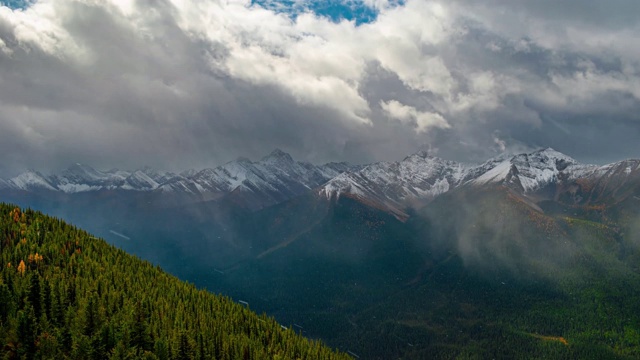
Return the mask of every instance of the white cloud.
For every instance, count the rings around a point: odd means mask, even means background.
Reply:
[[[363,3],[367,6],[371,8],[378,9],[382,9],[386,8],[390,6],[389,0],[362,0]]]
[[[391,100],[387,102],[381,101],[380,104],[381,107],[388,117],[399,121],[406,124],[413,124],[417,133],[422,133],[427,131],[431,128],[449,128],[450,126],[448,122],[439,114],[431,112],[426,112],[418,111],[416,108],[403,104],[396,100]]]
[[[1,38],[0,40],[0,52],[5,54],[6,55],[10,56],[13,52],[9,47],[8,48],[6,44]]]
[[[74,41],[73,36],[64,26],[66,7],[62,4],[52,1],[43,0],[24,10],[12,10],[6,7],[0,7],[0,20],[11,28],[18,46],[28,50],[31,46],[35,46],[50,54],[65,60],[73,61],[81,58],[86,55],[81,47]]]
[[[133,0],[84,1],[42,0],[23,12],[3,10],[4,19],[14,25],[14,34],[20,43],[38,47],[52,55],[89,66],[92,61],[97,65],[100,56],[70,24],[88,7],[103,7],[116,21],[140,36],[135,47],[149,45],[148,38],[160,41],[166,22],[161,19],[168,16],[176,21],[185,35],[201,45],[205,53],[210,54],[219,47],[218,55],[206,55],[205,59],[214,73],[219,73],[260,86],[269,86],[280,89],[303,106],[331,108],[344,121],[371,125],[369,99],[361,92],[368,65],[375,64],[396,75],[408,89],[433,95],[433,105],[443,112],[465,111],[475,106],[495,108],[499,98],[490,98],[492,87],[476,93],[483,80],[472,73],[467,80],[474,86],[468,93],[456,93],[460,85],[441,55],[424,49],[453,43],[466,32],[455,25],[456,15],[446,4],[435,1],[409,1],[403,6],[389,6],[388,1],[372,1],[367,4],[381,10],[376,22],[357,27],[353,22],[344,21],[337,23],[310,13],[300,14],[295,21],[282,14],[253,5],[248,1],[169,0],[171,7],[139,8]],[[149,48],[138,51],[154,50],[154,61],[162,62],[163,50]],[[177,55],[169,54],[167,61]],[[86,7],[82,10],[73,10],[77,7]],[[420,122],[437,121],[433,119]]]
[[[506,151],[506,142],[498,137],[495,133],[493,136],[494,145],[495,144],[498,148],[499,152],[501,152],[501,153]]]
[[[276,14],[255,6],[248,7],[246,3],[200,3],[195,7],[182,1],[175,6],[182,11],[181,27],[210,41],[220,41],[231,50],[222,63],[212,65],[225,67],[230,75],[253,83],[280,86],[303,104],[322,105],[335,109],[346,119],[369,124],[369,104],[360,91],[360,85],[365,75],[366,64],[379,63],[384,68],[396,74],[409,88],[424,92],[431,92],[440,96],[448,96],[456,84],[440,56],[424,54],[420,47],[442,43],[455,32],[451,27],[450,16],[445,7],[436,2],[409,1],[406,6],[389,7],[381,2],[372,5],[379,6],[383,9],[376,22],[357,27],[352,22],[344,21],[337,23],[310,13],[300,14],[294,22],[282,14]]]

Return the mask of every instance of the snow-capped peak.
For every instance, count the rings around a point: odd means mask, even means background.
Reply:
[[[544,195],[540,190],[551,190],[550,184],[567,184],[576,179],[587,178],[598,179],[617,176],[640,177],[640,162],[635,160],[602,166],[582,165],[570,157],[550,148],[520,154],[502,154],[479,165],[473,166],[442,159],[427,151],[420,151],[396,162],[380,162],[362,166],[351,166],[345,163],[330,163],[318,166],[309,163],[296,161],[288,154],[278,149],[258,161],[241,158],[211,169],[185,171],[178,175],[145,167],[132,172],[117,170],[102,171],[77,163],[56,175],[45,176],[35,171],[28,171],[9,180],[0,181],[0,189],[40,190],[61,191],[69,193],[99,190],[159,191],[163,193],[186,194],[193,200],[213,200],[233,195],[233,201],[252,207],[261,207],[280,202],[314,189],[321,195],[329,199],[346,195],[362,199],[369,204],[388,210],[397,215],[402,213],[407,206],[419,206],[446,192],[461,186],[505,185],[523,194]]]
[[[75,164],[64,170],[60,173],[60,177],[64,177],[68,179],[73,179],[79,181],[91,181],[101,179],[109,175],[106,173],[96,170],[88,165],[84,165],[80,163],[75,163]]]
[[[318,166],[307,163],[295,161],[290,155],[277,148],[270,154],[255,162],[242,158],[224,164],[215,168],[206,169],[186,177],[160,185],[159,189],[164,192],[175,191],[182,191],[210,198],[217,198],[231,194],[237,197],[234,201],[245,204],[250,207],[261,207],[280,202],[303,193],[322,184],[346,170],[352,169],[348,165],[343,163],[329,164]]]
[[[263,160],[271,158],[279,158],[292,159],[292,157],[287,153],[278,148],[276,148],[268,155],[263,158]]]
[[[29,191],[36,190],[50,190],[54,191],[56,190],[48,180],[40,173],[34,170],[29,170],[11,179],[7,182],[12,188],[20,190],[25,190]]]
[[[125,180],[125,184],[122,185],[122,189],[129,190],[149,190],[157,188],[160,184],[146,172],[142,168],[141,170],[137,170],[129,175]]]
[[[129,172],[123,172],[116,169],[106,172],[100,171],[86,165],[77,163],[62,171],[59,175],[55,175],[48,177],[49,182],[58,190],[68,193],[72,193],[104,189],[114,189],[122,187],[125,183],[125,179],[129,176]]]
[[[319,194],[329,199],[339,197],[343,194],[357,198],[362,198],[368,203],[387,210],[395,214],[407,207],[424,204],[439,195],[461,186],[481,186],[493,184],[505,185],[525,194],[539,190],[554,182],[560,181],[562,173],[565,179],[571,178],[571,174],[594,171],[593,166],[581,165],[574,159],[551,148],[547,148],[527,153],[517,154],[502,154],[479,165],[473,166],[439,158],[426,151],[420,151],[403,159],[399,162],[383,162],[372,164],[354,172],[346,172],[332,179],[318,190]]]
[[[309,163],[297,162],[288,154],[281,150],[277,149],[259,161],[254,162],[245,158],[240,158],[212,169],[188,170],[178,175],[170,172],[158,171],[146,166],[132,172],[115,169],[105,171],[101,171],[80,163],[75,163],[68,168],[54,175],[46,176],[34,171],[26,172],[8,181],[0,180],[0,188],[31,191],[44,189],[72,193],[103,190],[158,191],[163,193],[186,194],[194,199],[207,200],[216,199],[234,192],[241,193],[244,202],[254,202],[260,206],[277,203],[301,194],[324,183],[343,172],[352,169],[347,163],[335,163],[318,166]]]
[[[260,163],[269,164],[274,164],[272,165],[278,164],[282,165],[287,164],[292,164],[295,162],[291,156],[287,153],[279,149],[276,149],[268,155],[261,159]]]
[[[572,158],[551,148],[547,148],[528,153],[524,153],[515,155],[509,158],[499,157],[488,161],[478,167],[474,171],[478,176],[471,179],[470,182],[476,185],[480,185],[492,183],[500,183],[509,184],[519,188],[525,192],[530,192],[541,188],[557,180],[560,173],[571,166],[577,166],[578,162]]]
[[[344,173],[334,178],[318,190],[319,194],[330,199],[339,197],[343,194],[365,199],[376,206],[387,210],[397,215],[403,214],[401,209],[408,205],[417,205],[428,201],[458,185],[466,173],[466,167],[459,163],[442,159],[435,157],[424,151],[420,151],[398,162],[383,162],[371,164],[358,171]]]

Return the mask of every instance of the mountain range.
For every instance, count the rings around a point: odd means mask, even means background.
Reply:
[[[283,202],[311,191],[330,200],[347,196],[403,219],[408,218],[407,209],[422,207],[440,195],[454,189],[464,187],[482,187],[490,185],[503,185],[516,193],[531,199],[561,199],[576,204],[587,204],[606,200],[617,201],[633,194],[633,184],[640,180],[640,160],[626,160],[606,165],[582,164],[568,156],[549,148],[513,155],[502,154],[476,166],[442,159],[421,151],[396,162],[379,162],[366,165],[351,165],[343,162],[318,165],[293,160],[290,155],[278,149],[258,161],[241,158],[218,167],[199,170],[188,170],[178,174],[166,171],[159,171],[146,167],[131,172],[114,169],[103,172],[86,165],[76,164],[57,174],[46,176],[37,171],[31,170],[10,179],[0,180],[0,190],[35,192],[60,192],[69,194],[100,191],[135,191],[182,198],[192,202],[225,200],[248,209],[255,210]]]
[[[146,167],[131,172],[115,169],[104,171],[97,170],[87,165],[77,163],[57,174],[45,175],[32,169],[8,180],[0,179],[0,190],[19,191],[34,193],[58,192],[72,194],[102,191],[124,191],[149,192],[180,197],[191,202],[214,200],[229,197],[234,202],[251,209],[256,209],[278,203],[301,194],[326,182],[344,171],[357,170],[359,166],[352,166],[345,163],[329,163],[317,166],[309,163],[294,161],[289,154],[277,149],[259,161],[252,162],[244,157],[212,169],[188,170],[178,173],[159,171]]]
[[[492,185],[502,185],[523,196],[536,199],[547,198],[557,199],[561,197],[576,204],[603,200],[606,193],[619,200],[632,194],[630,190],[617,191],[623,186],[640,182],[640,160],[626,160],[602,166],[582,164],[568,156],[549,148],[532,152],[512,155],[501,155],[491,159],[480,165],[469,165],[440,159],[423,152],[416,153],[399,162],[382,162],[369,165],[358,171],[342,173],[327,183],[319,190],[319,194],[331,198],[343,195],[352,197],[393,214],[400,218],[406,218],[405,208],[418,207],[453,189],[469,187],[484,187]]]

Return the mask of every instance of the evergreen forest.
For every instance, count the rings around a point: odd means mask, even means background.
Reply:
[[[259,359],[349,359],[348,355],[335,352],[317,341],[305,339],[288,326],[282,325],[265,315],[257,315],[247,307],[234,302],[228,297],[218,296],[181,281],[149,263],[132,256],[81,230],[62,221],[31,210],[24,211],[12,205],[2,204],[0,210],[0,355],[5,359]]]

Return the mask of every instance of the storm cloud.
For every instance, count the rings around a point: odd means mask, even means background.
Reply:
[[[316,162],[343,160],[359,162],[397,159],[425,147],[445,158],[477,162],[504,151],[550,146],[582,161],[599,162],[639,156],[640,145],[640,47],[634,46],[640,33],[638,1],[468,1],[361,1],[377,15],[368,22],[337,21],[304,9],[293,16],[285,8],[253,4],[249,1],[179,0],[40,0],[23,9],[0,8],[0,150],[3,154],[0,175],[8,176],[26,168],[53,170],[78,161],[100,168],[134,168],[144,165],[173,170],[216,165],[240,156],[258,158],[277,147],[289,152],[298,159]]]

